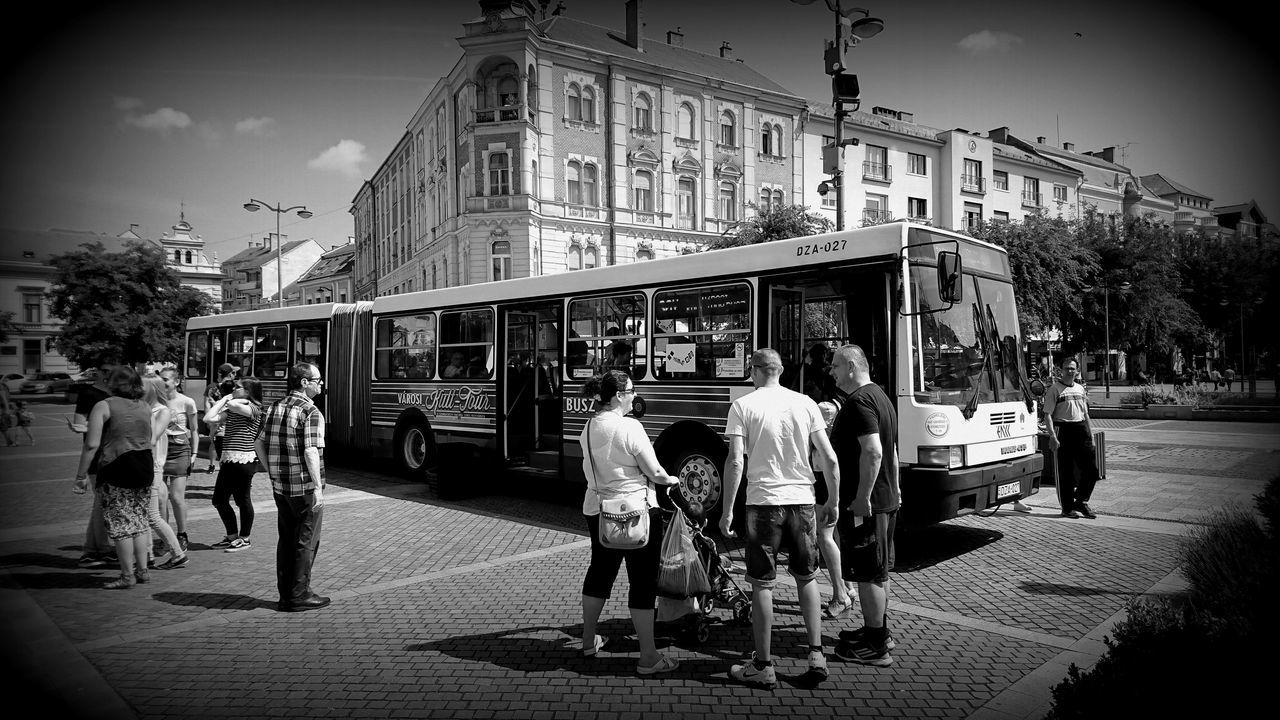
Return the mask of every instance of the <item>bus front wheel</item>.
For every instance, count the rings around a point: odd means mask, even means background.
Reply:
[[[718,506],[722,492],[722,473],[720,465],[712,455],[700,449],[690,449],[680,453],[674,464],[675,471],[673,475],[680,479],[680,485],[675,490],[681,493],[686,500],[699,502],[708,516]]]
[[[427,469],[434,464],[434,450],[431,438],[426,426],[421,423],[412,423],[402,428],[397,434],[395,444],[397,461],[403,473],[408,477],[421,479],[425,476]]]

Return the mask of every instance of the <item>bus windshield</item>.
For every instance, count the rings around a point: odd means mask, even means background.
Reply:
[[[964,406],[977,402],[1020,400],[1021,345],[1012,285],[1006,281],[966,274],[963,279],[963,301],[943,311],[929,312],[947,306],[937,294],[937,272],[934,266],[912,264],[910,270],[915,312],[926,313],[913,317],[912,346],[912,391],[917,403]]]

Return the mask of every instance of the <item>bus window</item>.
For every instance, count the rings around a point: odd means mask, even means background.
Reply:
[[[751,343],[750,287],[743,282],[726,285],[658,292],[654,297],[654,377],[661,379],[702,379],[741,380],[747,377],[747,359],[753,350]]]
[[[436,317],[429,313],[420,315],[380,318],[376,324],[375,376],[380,379],[429,379],[434,376],[436,353]]]
[[[645,298],[641,293],[629,295],[575,300],[570,303],[570,338],[566,354],[569,378],[584,379],[607,370],[617,369],[628,372],[634,380],[645,376]]]
[[[952,306],[943,312],[926,313],[935,308],[948,307],[938,296],[935,268],[912,264],[911,269],[912,293],[916,311],[926,312],[913,318],[917,326],[913,333],[913,383],[917,402],[963,406],[972,398],[984,403],[995,400],[986,368],[985,355],[990,338],[986,336],[973,275],[963,275],[965,298],[974,300]]]
[[[291,363],[304,362],[311,363],[324,371],[326,367],[324,363],[325,343],[325,324],[308,324],[306,325],[297,325],[293,327],[294,336],[293,355]]]
[[[209,336],[207,332],[193,332],[188,335],[186,357],[185,378],[207,378],[209,353]]]
[[[275,378],[282,378],[286,376],[288,367],[287,346],[287,327],[283,325],[257,328],[253,345],[254,356],[253,367],[253,374],[260,379]]]
[[[241,377],[254,376],[253,359],[253,347],[256,333],[250,328],[228,330],[227,348],[225,361],[239,367]]]
[[[440,313],[440,356],[442,361],[441,376],[445,378],[459,378],[478,379],[492,377],[494,362],[493,354],[494,344],[494,325],[493,312],[488,309]]]

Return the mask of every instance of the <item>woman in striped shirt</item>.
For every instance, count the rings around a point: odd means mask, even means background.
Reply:
[[[219,399],[206,413],[204,419],[206,423],[224,423],[225,431],[220,458],[220,468],[215,484],[212,501],[224,524],[225,538],[213,544],[213,548],[234,552],[252,547],[250,537],[254,516],[250,493],[252,478],[257,468],[257,458],[254,445],[262,420],[262,393],[260,381],[254,377],[245,377],[235,381],[233,392]],[[240,512],[239,523],[230,503],[233,499]]]

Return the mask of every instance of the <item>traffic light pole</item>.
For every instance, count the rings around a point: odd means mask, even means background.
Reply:
[[[844,119],[847,114],[844,110],[844,105],[838,98],[834,98],[835,116],[834,142],[836,150],[837,163],[836,168],[832,175],[836,196],[836,231],[844,230],[844,220],[845,214],[844,205],[843,160],[843,125]]]

